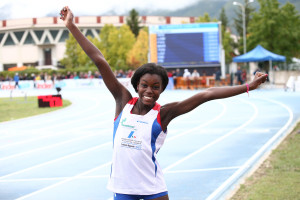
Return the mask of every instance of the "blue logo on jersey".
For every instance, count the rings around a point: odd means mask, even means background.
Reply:
[[[135,131],[131,131],[129,135],[128,134],[128,138],[136,138],[136,136],[133,136],[134,132]]]
[[[148,122],[142,121],[138,121],[140,120],[136,121],[140,123],[148,124]]]

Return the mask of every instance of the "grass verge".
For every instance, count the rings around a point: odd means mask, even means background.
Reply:
[[[38,105],[38,101],[36,96],[31,96],[26,99],[23,97],[15,97],[11,99],[9,98],[0,98],[0,122],[8,121],[22,118],[41,114],[57,110],[68,106],[71,105],[71,102],[63,99],[63,106],[61,107],[43,108],[39,108]]]
[[[294,130],[283,141],[271,154],[254,173],[251,177],[247,178],[244,184],[241,185],[239,189],[230,200],[293,200],[300,199],[300,123],[298,123]]]

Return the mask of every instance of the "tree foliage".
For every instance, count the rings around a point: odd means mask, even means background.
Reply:
[[[240,6],[236,6],[238,7],[235,11],[237,17],[235,18],[234,19],[234,27],[236,30],[239,36],[238,44],[237,44],[239,52],[243,52],[244,39],[243,38],[243,12],[241,7]],[[251,12],[252,14],[255,10],[255,8],[253,8],[249,2],[249,0],[244,0],[244,1],[243,5],[245,9],[245,17],[246,37],[247,39],[248,31],[248,25],[251,19]]]
[[[132,32],[135,36],[136,37],[137,37],[141,28],[139,25],[140,24],[139,17],[139,13],[134,9],[132,9],[129,14],[129,16],[126,20],[127,24],[130,28]]]
[[[140,30],[140,31],[136,41],[133,47],[129,52],[127,56],[127,61],[128,65],[135,69],[144,64],[148,62],[148,55],[149,41],[148,37],[149,38],[147,30],[144,29]]]
[[[211,22],[217,22],[218,20],[214,18],[215,19],[211,19],[210,15],[208,13],[204,13],[204,16],[199,16],[199,18],[195,20],[196,23],[200,23]]]
[[[227,64],[231,62],[232,60],[232,56],[234,55],[233,51],[234,47],[234,43],[232,38],[230,37],[230,33],[228,30],[228,19],[226,15],[225,10],[226,9],[222,8],[219,18],[219,19],[221,22],[222,41],[222,45],[225,52],[225,63]]]
[[[136,39],[128,26],[124,25],[119,28],[117,28],[112,25],[105,25],[102,29],[100,35],[100,41],[95,38],[88,36],[87,37],[96,47],[100,49],[107,61],[113,69],[127,69],[128,67],[126,61],[128,52],[130,51],[134,44]],[[87,68],[95,66],[91,60],[82,49],[71,34],[69,38],[66,42],[66,47],[65,58],[61,60],[61,64],[68,68],[86,67]]]
[[[286,56],[288,60],[292,57],[299,57],[300,53],[300,17],[293,4],[288,3],[280,8],[280,6],[277,0],[258,0],[260,4],[260,8],[259,12],[253,14],[253,18],[249,25],[249,37],[247,38],[248,44],[248,48],[251,49],[259,44],[270,51]]]
[[[80,49],[78,48],[79,46],[77,42],[71,33],[70,35],[69,33],[69,39],[66,40],[66,46],[65,57],[61,60],[61,64],[65,66],[67,68],[75,68],[79,66],[78,59]]]
[[[109,58],[109,64],[117,69],[127,69],[126,63],[127,53],[130,51],[134,44],[136,39],[134,35],[131,31],[129,27],[130,26],[124,25],[117,29],[116,29],[109,33],[108,39],[109,47],[108,53],[107,57]]]
[[[221,21],[222,25],[222,29],[225,29],[221,31],[225,31],[228,26],[228,20],[224,7],[223,7],[220,14],[219,19]]]

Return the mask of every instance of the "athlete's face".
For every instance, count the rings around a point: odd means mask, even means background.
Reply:
[[[156,74],[146,74],[141,77],[139,82],[137,86],[138,94],[144,105],[153,106],[159,97],[162,91],[162,81],[160,76]]]

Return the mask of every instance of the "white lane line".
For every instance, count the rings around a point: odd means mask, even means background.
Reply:
[[[289,107],[282,103],[277,101],[263,98],[258,98],[256,99],[261,99],[267,101],[277,104],[283,107],[287,110],[289,114],[289,118],[287,122],[272,138],[255,153],[245,164],[230,177],[212,193],[206,200],[212,200],[217,199],[227,190],[225,189],[229,187],[232,185],[247,172],[247,170],[251,169],[257,160],[266,153],[267,149],[273,144],[274,146],[275,141],[282,135],[284,131],[287,131],[288,127],[289,127],[293,120],[293,113],[291,109]],[[270,151],[272,150],[267,150]]]
[[[271,131],[271,129],[248,129],[244,131],[247,133],[270,133]]]
[[[104,121],[97,123],[96,123],[93,125],[87,124],[89,125],[83,126],[75,127],[72,129],[67,130],[55,131],[55,133],[51,132],[47,130],[47,134],[43,134],[42,136],[37,137],[33,137],[33,138],[21,141],[8,144],[0,146],[0,149],[6,148],[12,146],[23,144],[31,142],[36,141],[47,138],[52,137],[54,137],[60,135],[65,134],[76,131],[77,132],[81,130],[82,131],[86,130],[87,128],[91,128],[96,127],[103,124],[107,124],[110,121],[111,123],[111,120],[107,120],[108,121]]]
[[[33,196],[40,193],[48,190],[70,181],[74,180],[83,176],[86,174],[90,173],[103,167],[105,167],[111,165],[111,162],[107,162],[107,163],[101,165],[97,167],[81,173],[73,177],[71,177],[59,182],[46,187],[36,191],[28,194],[19,198],[15,199],[18,200],[22,200]]]
[[[0,183],[15,182],[29,182],[46,181],[61,181],[67,179],[74,178],[73,176],[71,177],[59,177],[43,178],[36,178],[20,179],[10,179],[0,180]],[[88,176],[82,175],[75,178],[78,179],[92,179],[107,178],[110,176],[108,175],[102,175]]]
[[[206,122],[207,123],[202,124],[198,126],[188,130],[180,134],[175,135],[169,138],[166,138],[166,142],[168,142],[178,138],[195,131],[199,129],[209,125],[214,122],[220,118],[226,113],[227,109],[225,104],[221,101],[220,102],[216,102],[220,104],[221,104],[223,108],[221,113],[217,116],[211,120]]]
[[[231,166],[233,167],[228,167],[212,168],[197,169],[183,170],[175,170],[167,171],[166,174],[181,173],[191,173],[196,172],[211,171],[220,171],[227,170],[238,169],[242,166]]]
[[[80,154],[95,150],[107,145],[112,145],[112,142],[107,142],[100,145],[95,146],[81,151],[74,153],[55,159],[42,163],[41,163],[37,165],[14,172],[0,177],[0,179],[4,179],[11,176],[23,173],[24,172],[34,169],[51,164],[68,158],[76,156]]]
[[[83,115],[76,120],[65,119],[59,120],[55,119],[54,121],[60,121],[54,125],[49,122],[49,125],[41,128],[35,128],[34,126],[30,127],[31,131],[36,132],[43,132],[47,127],[47,130],[56,129],[62,126],[65,127],[68,125],[76,124],[79,122],[81,123],[85,121],[90,121],[90,119],[94,119],[99,117],[102,116],[106,116],[107,114],[112,112],[112,110],[108,110],[108,111],[100,113],[92,114],[94,115],[89,115],[89,117],[82,118]],[[14,135],[17,137],[19,137],[19,136],[24,133],[20,130],[20,132]],[[4,131],[6,131],[5,128]],[[5,137],[7,137],[6,135]]]
[[[255,111],[251,118],[247,121],[245,123],[229,132],[221,137],[220,137],[212,142],[208,144],[193,152],[186,156],[174,163],[163,169],[164,172],[166,172],[170,170],[172,168],[180,164],[190,158],[201,152],[206,149],[230,136],[236,132],[240,130],[246,126],[250,123],[256,118],[258,114],[258,110],[255,104],[248,102],[244,100],[240,99],[242,101],[243,101],[253,107],[254,111]]]
[[[92,100],[97,103],[92,107],[87,109],[85,109],[80,112],[73,112],[69,114],[61,115],[60,111],[61,112],[65,112],[74,108],[77,105],[71,105],[63,109],[60,109],[56,111],[45,113],[38,115],[28,117],[11,121],[2,122],[1,121],[0,126],[2,125],[14,123],[19,123],[23,121],[28,121],[31,123],[26,123],[27,126],[35,126],[35,124],[40,123],[34,118],[46,117],[50,116],[52,119],[52,116],[50,115],[56,114],[61,117],[59,117],[54,119],[55,120],[47,121],[50,125],[50,123],[61,119],[67,118],[70,116],[74,117],[75,116],[83,116],[84,114],[84,113],[95,110],[100,104],[102,102],[97,101],[96,97]],[[91,99],[93,98],[88,98]],[[83,99],[82,97],[81,99]]]
[[[109,129],[103,129],[105,130],[101,130],[101,132],[94,133],[75,138],[61,142],[45,146],[38,148],[32,149],[28,151],[23,152],[15,154],[0,158],[0,162],[1,161],[14,158],[16,157],[23,156],[27,154],[38,152],[42,150],[48,149],[51,148],[73,142],[87,138],[95,136],[102,135],[111,130]]]
[[[178,170],[170,171],[166,172],[166,174],[187,173],[204,172],[209,171],[218,171],[231,170],[238,169],[242,166],[231,166],[233,167],[228,167],[210,168],[197,169],[183,170]],[[36,178],[18,179],[10,179],[0,180],[0,184],[2,182],[24,182],[43,181],[61,181],[66,179],[75,178],[73,177],[52,177],[50,178]],[[92,179],[107,178],[110,176],[108,175],[97,175],[91,176],[80,175],[76,176],[76,179]]]

